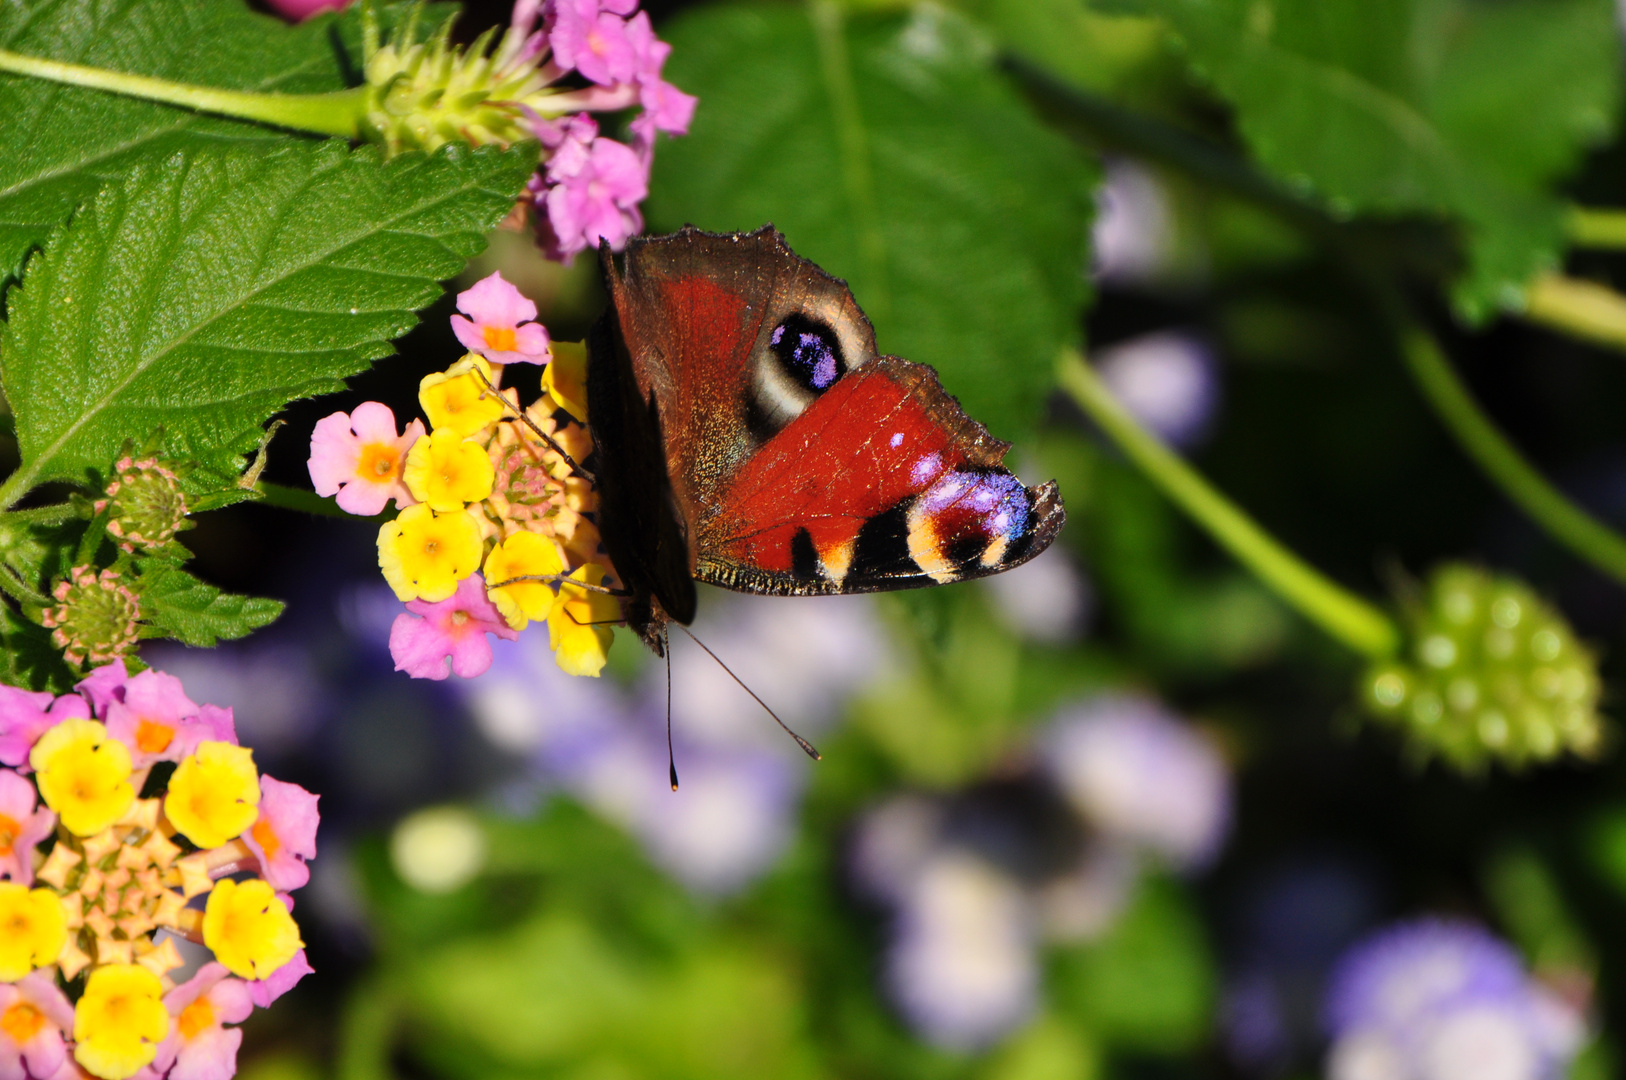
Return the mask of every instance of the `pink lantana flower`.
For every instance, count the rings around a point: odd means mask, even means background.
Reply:
[[[123,661],[119,659],[93,669],[74,689],[90,703],[94,718],[105,720],[110,703],[123,700],[130,677]]]
[[[186,697],[180,680],[163,672],[148,670],[131,677],[124,688],[122,700],[111,701],[104,714],[108,732],[130,749],[132,762],[136,769],[146,768],[159,761],[179,761],[194,752],[200,743],[207,740],[238,744],[231,709],[211,705],[197,706]]]
[[[309,964],[305,950],[301,947],[289,961],[262,980],[251,980],[246,983],[254,1006],[264,1009],[269,1006],[314,970]]]
[[[352,0],[266,0],[268,7],[289,21],[298,22],[303,21],[325,11],[337,11],[347,6]]]
[[[236,1056],[242,1040],[242,1030],[222,1025],[242,1023],[255,1007],[245,981],[230,976],[226,967],[215,961],[200,968],[196,975],[164,996],[163,1002],[172,1019],[169,1034],[161,1044],[151,1067],[159,1077],[167,1072],[168,1080],[228,1080],[236,1074]]]
[[[319,820],[317,807],[318,797],[299,786],[262,775],[258,820],[241,838],[258,858],[262,876],[275,890],[286,891],[303,887],[310,879],[305,860],[316,856],[316,837]]]
[[[646,139],[652,150],[654,131],[662,131],[676,135],[687,134],[698,100],[695,96],[684,93],[661,78],[662,69],[672,47],[656,37],[646,12],[640,12],[627,22],[627,36],[633,46],[637,60],[635,78],[639,88],[639,99],[644,111],[628,125],[641,142]]]
[[[450,316],[454,333],[464,347],[483,356],[493,364],[521,363],[546,364],[551,358],[548,335],[544,326],[534,321],[537,317],[537,306],[498,272],[494,272],[457,296],[457,308],[463,315]]]
[[[546,26],[548,40],[553,52],[553,62],[566,71],[573,69],[591,82],[606,86],[631,81],[636,74],[637,56],[632,41],[628,38],[626,21],[613,12],[604,10],[600,0],[553,0]]]
[[[308,469],[317,495],[336,496],[337,506],[349,513],[367,517],[381,513],[391,498],[400,509],[416,503],[403,482],[404,460],[409,449],[425,432],[421,419],[413,419],[399,435],[392,410],[379,402],[364,402],[349,415],[339,411],[320,420],[313,429]]]
[[[54,982],[54,969],[48,967],[35,971],[11,984],[0,984],[0,1080],[21,1080],[51,1077],[68,1062],[64,1033],[73,1030],[74,1007]]]
[[[75,693],[55,699],[49,692],[29,692],[0,684],[0,763],[29,772],[28,757],[33,746],[45,732],[63,720],[71,717],[88,718],[91,712],[84,699]]]
[[[534,197],[548,208],[546,218],[539,222],[539,237],[549,256],[567,262],[582,251],[597,247],[602,239],[618,250],[644,226],[638,205],[647,194],[648,165],[630,146],[598,136],[597,123],[582,113],[537,133],[553,152],[540,182],[533,177]]]
[[[487,633],[512,641],[518,636],[487,597],[483,577],[477,573],[463,580],[452,597],[434,604],[419,600],[407,604],[408,613],[400,614],[392,625],[389,644],[396,670],[406,672],[414,678],[446,679],[450,671],[466,679],[478,676],[490,666],[493,656]]]
[[[33,881],[32,857],[35,847],[55,830],[56,814],[47,808],[39,807],[34,785],[14,771],[0,771],[0,875],[29,887]]]

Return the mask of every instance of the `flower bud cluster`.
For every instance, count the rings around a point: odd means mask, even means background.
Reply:
[[[596,491],[580,465],[594,449],[585,422],[585,354],[579,345],[553,345],[536,319],[536,307],[497,273],[459,295],[453,331],[470,351],[449,369],[423,378],[418,395],[430,428],[415,420],[398,436],[392,412],[380,403],[365,403],[352,414],[336,413],[319,422],[313,434],[309,467],[315,489],[352,513],[379,513],[392,498],[400,512],[378,531],[379,560],[385,579],[408,608],[391,629],[391,649],[397,669],[422,678],[480,675],[492,662],[488,634],[511,639],[533,622],[546,622],[559,665],[574,674],[597,675],[604,665],[620,605],[602,590],[614,579],[595,524]],[[541,397],[522,409],[516,391],[499,386],[506,363],[545,363]]]
[[[0,1060],[26,1061],[29,1076],[47,1078],[85,1073],[107,1080],[180,1076],[198,1080],[229,1080],[242,1034],[223,1025],[243,1022],[255,1006],[266,1007],[310,971],[287,893],[307,883],[318,820],[315,795],[257,772],[250,750],[237,742],[231,709],[191,703],[176,678],[151,669],[131,676],[121,661],[96,668],[68,696],[0,688],[0,889]],[[180,985],[169,976],[183,965],[176,937],[207,946],[214,958]],[[78,1000],[71,1003],[64,989],[83,981]]]
[[[187,503],[175,473],[151,457],[137,461],[126,455],[115,464],[115,477],[105,489],[105,496],[94,504],[94,512],[108,514],[107,531],[127,554],[159,551],[180,531],[189,527]]]
[[[1438,756],[1462,771],[1478,772],[1494,761],[1515,768],[1569,754],[1593,758],[1601,749],[1604,721],[1597,711],[1600,683],[1595,656],[1577,639],[1562,615],[1519,581],[1462,565],[1448,565],[1435,573],[1407,614],[1407,651],[1402,658],[1374,666],[1363,679],[1363,700],[1370,714],[1399,728],[1420,756]]]
[[[53,587],[51,596],[56,603],[42,611],[41,624],[52,631],[52,641],[69,663],[79,666],[107,663],[131,653],[139,639],[140,600],[136,592],[123,581],[120,573],[112,569],[97,570],[88,564],[74,568]]]

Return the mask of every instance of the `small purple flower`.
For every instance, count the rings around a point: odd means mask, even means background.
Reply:
[[[636,78],[639,88],[639,101],[644,110],[630,125],[640,144],[652,149],[656,130],[676,135],[687,134],[698,100],[660,78],[663,67],[672,47],[656,37],[646,12],[640,12],[627,22],[626,34],[634,49],[636,58]]]
[[[412,601],[391,627],[389,645],[395,668],[417,678],[443,680],[452,672],[466,679],[482,674],[492,663],[492,650],[486,634],[513,641],[518,636],[487,596],[482,575],[476,573],[462,580],[452,596],[440,602]]]
[[[33,885],[32,857],[36,846],[54,831],[56,823],[56,813],[39,805],[34,785],[13,771],[0,771],[0,874],[25,886]]]
[[[90,711],[84,699],[75,693],[55,699],[49,692],[29,692],[0,683],[0,763],[27,771],[29,754],[33,746],[45,732],[63,720],[71,717],[88,718]],[[123,667],[121,663],[116,662],[113,666]]]
[[[213,962],[204,965],[193,977],[164,996],[163,1003],[173,1019],[168,1037],[161,1043],[152,1067],[156,1075],[167,1075],[168,1080],[229,1080],[236,1072],[236,1057],[243,1038],[240,1028],[225,1028],[225,1024],[238,1024],[247,1019],[254,1007],[246,983],[230,976],[224,965]]]
[[[305,860],[316,857],[316,838],[319,822],[318,797],[296,784],[280,781],[262,774],[259,816],[255,824],[241,837],[260,862],[261,876],[277,891],[288,891],[302,887],[308,882],[310,874]]]
[[[552,48],[554,63],[564,70],[575,70],[591,82],[604,85],[629,82],[636,76],[638,56],[628,35],[626,21],[613,12],[604,10],[600,0],[553,0],[546,26],[547,38]]]
[[[1219,382],[1213,349],[1190,333],[1165,331],[1135,337],[1101,350],[1095,361],[1102,379],[1125,409],[1168,442],[1178,447],[1190,447],[1200,442],[1207,433],[1219,401]]]
[[[533,178],[533,198],[547,209],[546,218],[538,221],[539,237],[550,256],[567,262],[577,254],[606,241],[618,249],[643,227],[638,205],[647,194],[648,166],[630,146],[599,136],[597,123],[585,114],[578,114],[546,129],[538,128],[544,144],[554,152],[540,178]]]
[[[551,357],[548,334],[544,326],[534,321],[537,317],[536,305],[502,277],[500,272],[494,272],[457,296],[456,303],[461,315],[450,316],[454,333],[464,347],[483,356],[493,364],[521,363],[546,364]]]
[[[130,677],[123,661],[119,659],[95,668],[75,686],[75,690],[89,702],[94,718],[105,721],[109,706],[115,702],[122,702]]]
[[[246,983],[251,999],[256,1007],[267,1008],[275,1001],[290,990],[308,974],[312,974],[315,970],[309,965],[305,949],[300,948],[288,962],[262,980],[251,980]]]

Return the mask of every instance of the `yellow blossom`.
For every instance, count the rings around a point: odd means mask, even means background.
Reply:
[[[567,583],[562,586],[559,597],[548,617],[550,643],[560,668],[573,675],[598,676],[607,661],[607,651],[614,637],[608,623],[620,617],[620,607],[616,598],[607,594],[575,587]],[[593,585],[602,584],[604,577],[603,568],[590,562],[573,572],[569,578]]]
[[[586,351],[584,343],[552,342],[553,359],[544,369],[541,382],[542,391],[560,408],[582,423],[588,421],[586,391]]]
[[[490,366],[484,358],[470,352],[446,371],[427,376],[420,382],[419,401],[434,430],[451,430],[461,437],[472,436],[502,417],[508,410],[486,385],[492,378]]]
[[[514,534],[492,550],[485,563],[484,574],[489,597],[512,629],[524,630],[530,620],[547,619],[555,603],[555,586],[542,582],[520,582],[496,588],[499,583],[518,577],[563,574],[564,566],[557,544],[534,532],[522,531]]]
[[[452,429],[438,428],[428,438],[417,439],[407,456],[403,479],[414,497],[435,511],[450,512],[462,510],[466,504],[484,499],[491,494],[494,480],[494,468],[485,448],[478,443],[464,438]]]
[[[108,828],[128,810],[136,796],[131,782],[132,766],[128,748],[108,734],[102,723],[72,717],[48,730],[32,749],[29,761],[37,773],[40,791],[46,804],[57,813],[63,826],[78,836],[89,836]]]
[[[181,761],[170,780],[164,804],[165,815],[179,831],[200,848],[218,847],[237,837],[256,821],[261,792],[259,778],[250,749],[218,741],[203,741],[194,753]]]
[[[458,583],[472,574],[480,565],[483,547],[478,521],[467,511],[438,514],[422,503],[403,510],[394,520],[381,526],[378,538],[379,563],[385,578],[401,601],[420,599],[431,602],[445,600],[456,592]]]
[[[74,1058],[89,1072],[106,1080],[125,1080],[153,1061],[159,1045],[169,1032],[169,1015],[162,1002],[162,986],[157,975],[136,964],[112,964],[92,970],[74,1013]]]
[[[55,893],[43,888],[30,890],[17,882],[0,882],[0,981],[13,982],[29,974],[33,969],[55,961],[67,940],[66,917],[61,901]]]
[[[259,879],[251,879],[239,884],[228,878],[217,882],[208,900],[203,921],[204,942],[213,951],[215,958],[234,974],[249,980],[263,979],[288,962],[303,945],[298,928],[285,905],[267,883]]]

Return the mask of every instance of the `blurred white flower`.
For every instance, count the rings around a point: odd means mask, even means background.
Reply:
[[[1131,899],[1139,876],[1139,862],[1134,853],[1115,843],[1099,843],[1088,846],[1075,868],[1046,882],[1038,891],[1036,897],[1042,928],[1049,941],[1068,942],[1095,940],[1110,929]]]
[[[897,914],[895,932],[886,954],[885,980],[892,999],[909,1023],[925,1039],[944,1048],[968,1050],[986,1046],[1021,1025],[1036,1009],[1039,977],[1030,906],[1019,884],[981,859],[961,852],[947,851],[933,859],[921,872]]]
[[[1042,643],[1061,644],[1074,640],[1084,631],[1093,602],[1093,592],[1089,582],[1068,552],[1058,545],[1053,545],[1030,561],[1014,569],[983,579],[983,585],[989,591],[995,610],[1010,629],[1021,637]]]
[[[1162,438],[1178,447],[1189,447],[1202,440],[1216,411],[1219,395],[1217,365],[1211,348],[1198,337],[1178,331],[1160,331],[1129,339],[1099,350],[1094,359],[1098,373],[1123,407]]]
[[[1107,838],[1149,850],[1179,868],[1200,868],[1214,858],[1228,833],[1230,818],[1230,786],[1227,765],[1207,738],[1148,698],[1114,694],[1101,696],[1063,712],[1042,739],[1042,765],[1085,819]]]
[[[486,851],[486,834],[472,811],[460,806],[442,806],[418,810],[400,821],[393,830],[389,847],[392,864],[402,880],[422,893],[439,894],[452,892],[472,880],[484,866]]]
[[[1117,158],[1107,160],[1104,181],[1096,193],[1097,213],[1092,231],[1093,273],[1100,280],[1121,284],[1142,284],[1166,276],[1173,268],[1176,252],[1176,220],[1163,184],[1154,173],[1132,160]]]
[[[856,887],[871,899],[888,904],[901,904],[908,896],[920,874],[938,848],[943,820],[943,808],[938,801],[915,795],[900,795],[891,798],[862,815],[854,830],[849,851],[849,865]]]

